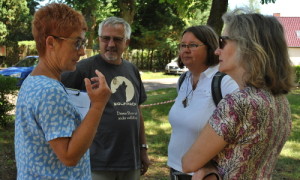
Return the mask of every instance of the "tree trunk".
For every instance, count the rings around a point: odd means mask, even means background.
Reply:
[[[120,17],[121,17],[125,20],[130,24],[132,24],[136,10],[135,0],[117,0],[118,6],[120,9]]]
[[[144,55],[143,57],[144,52],[144,48],[140,49],[142,50],[141,53],[141,69],[145,68],[144,67]]]
[[[98,37],[97,36],[95,33],[95,29],[97,25],[96,23],[96,19],[92,14],[90,9],[88,8],[86,8],[82,10],[83,13],[85,17],[87,24],[88,28],[88,32],[90,32],[85,35],[87,35],[88,43],[87,48],[89,49],[93,49],[93,44],[94,44],[96,43],[92,41],[94,41],[94,37]]]
[[[213,0],[212,3],[210,14],[207,23],[207,25],[211,26],[215,31],[218,35],[220,35],[222,31],[223,25],[224,24],[221,17],[227,11],[228,5],[228,0]]]

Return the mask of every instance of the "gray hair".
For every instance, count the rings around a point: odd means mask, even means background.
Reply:
[[[131,33],[131,28],[129,24],[122,18],[114,17],[110,17],[106,19],[99,24],[98,35],[101,36],[102,32],[103,26],[110,25],[115,26],[113,25],[122,24],[124,26],[125,34],[125,39],[130,39]]]

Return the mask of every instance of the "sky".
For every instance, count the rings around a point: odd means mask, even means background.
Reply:
[[[273,15],[273,13],[280,13],[280,16],[283,17],[300,17],[300,0],[276,0],[275,5],[274,3],[270,3],[262,5],[260,2],[260,0],[257,0],[258,4],[260,8],[260,12],[263,14],[268,15]],[[249,5],[249,0],[229,0],[229,6],[232,10],[233,9],[236,7],[240,7]]]

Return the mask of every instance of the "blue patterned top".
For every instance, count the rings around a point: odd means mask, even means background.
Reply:
[[[73,132],[79,125],[81,121],[80,115],[71,103],[63,85],[60,82],[45,76],[33,76],[29,75],[22,86],[18,96],[16,111],[15,132],[15,147],[17,170],[17,179],[24,179],[28,180],[33,179],[85,179],[91,179],[90,163],[89,158],[89,152],[87,151],[76,166],[70,167],[64,165],[58,158],[50,146],[49,141],[61,137],[71,137]]]

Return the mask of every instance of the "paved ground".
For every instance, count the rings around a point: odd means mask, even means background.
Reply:
[[[165,88],[169,88],[173,87],[176,88],[176,84],[178,80],[179,76],[178,78],[170,78],[160,79],[144,80],[143,81],[144,86],[146,91],[156,90],[158,89]]]

